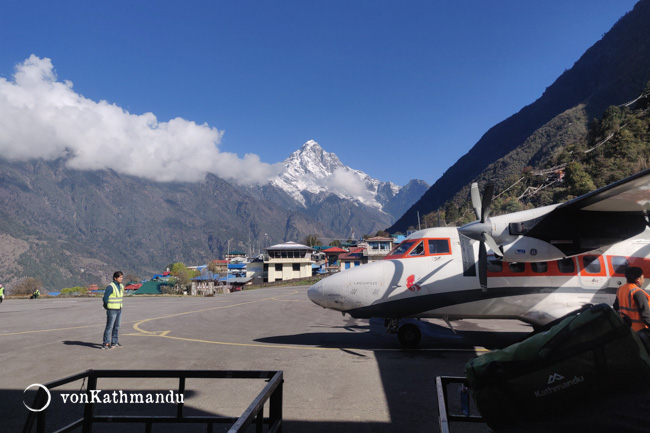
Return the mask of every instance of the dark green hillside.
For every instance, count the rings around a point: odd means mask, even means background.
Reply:
[[[583,131],[578,121],[584,112],[580,108],[566,112],[539,130],[522,146],[486,169],[479,178],[482,185],[488,178],[496,182],[492,213],[496,215],[565,201],[639,172],[650,167],[650,82],[642,95],[630,105],[614,106],[608,108],[599,120],[592,121],[588,129]],[[475,220],[469,201],[469,188],[464,188],[442,207],[441,216],[448,224],[458,225]],[[437,225],[438,212],[426,214],[423,221],[429,226]],[[513,173],[507,168],[518,168],[520,172],[503,177],[503,173]],[[522,167],[522,161],[536,161],[536,164]],[[548,146],[539,146],[546,141]]]
[[[622,104],[635,98],[650,79],[650,0],[640,0],[632,11],[623,17],[568,70],[561,75],[543,94],[538,100],[487,131],[469,152],[458,160],[388,231],[392,232],[403,231],[417,225],[417,214],[424,215],[445,207],[455,196],[477,179],[496,178],[499,185],[506,184],[505,179],[518,178],[525,166],[540,166],[554,154],[555,149],[573,145],[586,130],[589,119],[601,116],[608,106]],[[454,214],[455,210],[449,207],[448,213]],[[451,215],[453,221],[458,215]]]

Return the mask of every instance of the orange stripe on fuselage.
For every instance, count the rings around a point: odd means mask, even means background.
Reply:
[[[502,270],[498,272],[488,270],[488,277],[525,277],[558,276],[599,276],[603,277],[608,276],[625,278],[624,273],[615,271],[613,261],[614,258],[625,258],[630,266],[634,266],[642,268],[645,275],[650,275],[650,259],[641,257],[614,255],[600,256],[587,254],[567,259],[573,261],[574,267],[573,272],[561,272],[558,261],[544,262],[548,265],[546,272],[537,272],[533,271],[532,264],[520,262],[515,265],[511,266],[511,262],[502,261]],[[599,264],[599,272],[589,271],[585,263],[585,258],[590,259],[588,258],[595,257]],[[524,266],[523,272],[516,272],[514,268]]]

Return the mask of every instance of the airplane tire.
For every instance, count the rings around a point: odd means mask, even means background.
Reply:
[[[409,324],[404,325],[399,328],[398,333],[398,339],[400,343],[403,347],[410,348],[414,348],[418,346],[421,340],[421,332],[419,328],[414,324]]]

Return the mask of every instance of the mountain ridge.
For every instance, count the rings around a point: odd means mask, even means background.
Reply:
[[[650,78],[650,34],[647,23],[650,19],[650,0],[640,0],[632,10],[616,22],[610,30],[578,59],[573,66],[558,77],[536,101],[489,129],[469,151],[447,170],[407,212],[387,229],[392,232],[405,231],[417,224],[417,213],[424,214],[434,212],[461,191],[467,189],[472,182],[480,178],[486,167],[496,163],[522,145],[538,130],[566,111],[582,105],[585,113],[583,126],[593,118],[600,116],[609,105],[618,105],[635,98]]]

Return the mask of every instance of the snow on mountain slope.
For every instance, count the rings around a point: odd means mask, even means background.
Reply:
[[[345,166],[334,153],[326,152],[317,142],[310,140],[283,162],[285,168],[282,173],[271,180],[271,184],[283,190],[304,206],[308,206],[303,193],[307,192],[316,195],[325,196],[332,194],[344,199],[356,201],[368,206],[381,210],[387,201],[399,193],[401,188],[390,182],[381,182],[369,176],[364,172]]]

